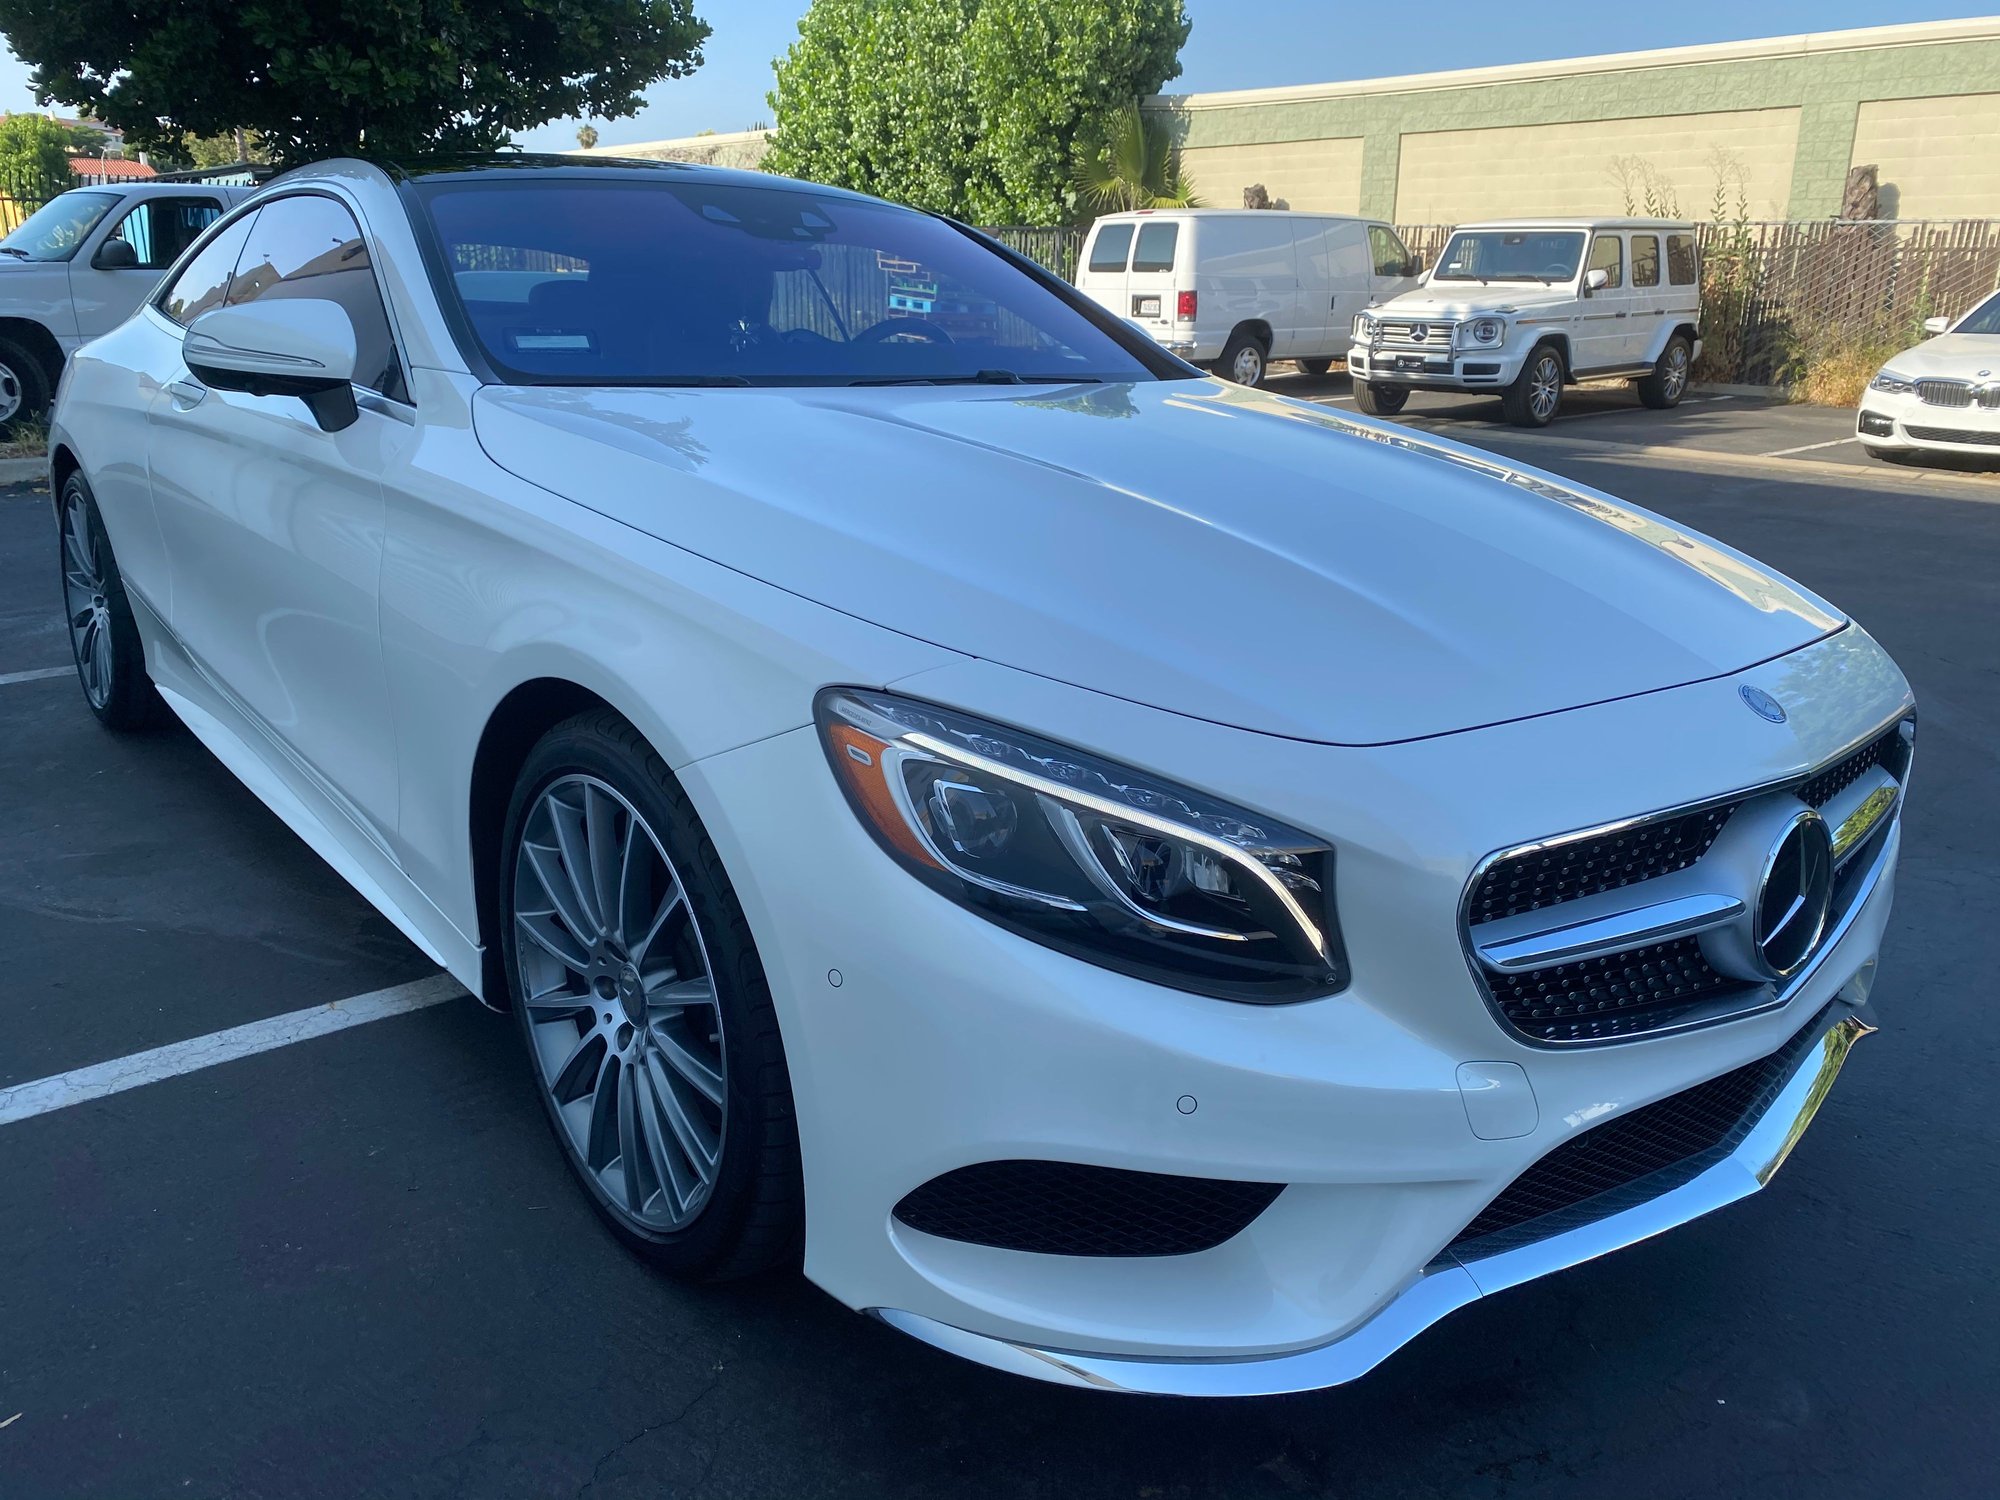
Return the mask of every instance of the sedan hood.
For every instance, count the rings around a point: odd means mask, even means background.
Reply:
[[[2000,335],[1974,334],[1946,334],[1931,338],[1893,357],[1884,367],[1908,378],[1941,377],[1980,381],[2000,371]]]
[[[1284,736],[1342,744],[1388,743],[1536,715],[1726,674],[1803,646],[1842,623],[1825,605],[1738,553],[1600,495],[1451,444],[1211,380],[1085,386],[654,390],[485,387],[475,401],[475,429],[485,452],[512,473],[687,550],[830,607],[962,653],[1170,711]]]

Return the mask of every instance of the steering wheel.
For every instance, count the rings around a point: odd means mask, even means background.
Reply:
[[[1545,268],[1542,274],[1544,278],[1557,281],[1566,280],[1575,274],[1574,268],[1564,263],[1556,262],[1551,262]]]
[[[851,344],[877,343],[902,335],[912,335],[924,342],[947,345],[954,342],[947,331],[940,325],[918,316],[889,317],[852,337]]]

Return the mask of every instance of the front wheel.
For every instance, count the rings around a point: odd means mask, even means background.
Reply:
[[[1392,416],[1402,411],[1408,402],[1409,388],[1384,382],[1356,381],[1353,392],[1358,409],[1369,415]]]
[[[1502,394],[1502,408],[1507,421],[1516,426],[1537,428],[1547,426],[1559,413],[1564,375],[1561,358],[1553,347],[1542,345],[1532,351],[1515,380]]]
[[[1686,338],[1678,334],[1670,339],[1650,374],[1638,379],[1635,384],[1639,397],[1645,406],[1652,409],[1669,409],[1679,404],[1687,389],[1691,359],[1691,348]]]
[[[1217,373],[1237,384],[1253,387],[1261,384],[1266,373],[1267,352],[1262,342],[1253,334],[1243,329],[1232,334],[1216,367]]]
[[[707,1281],[751,1274],[796,1254],[803,1209],[796,1127],[786,1065],[771,995],[746,921],[710,838],[668,768],[629,723],[607,709],[560,724],[531,751],[512,798],[505,827],[499,908],[503,961],[535,1088],[567,1160],[600,1215],[628,1246],[671,1273]]]
[[[0,339],[0,438],[12,437],[20,427],[46,420],[52,396],[50,379],[39,359],[11,339]]]

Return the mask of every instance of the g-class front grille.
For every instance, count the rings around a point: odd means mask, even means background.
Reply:
[[[1607,1043],[1720,1021],[1783,1003],[1845,917],[1870,890],[1900,808],[1913,740],[1913,721],[1905,718],[1793,781],[1502,851],[1476,872],[1465,897],[1463,931],[1474,974],[1499,1020],[1522,1039],[1549,1046]],[[1785,965],[1761,941],[1767,871],[1799,867],[1771,864],[1778,840],[1802,822],[1801,838],[1825,837],[1825,924],[1804,965]]]

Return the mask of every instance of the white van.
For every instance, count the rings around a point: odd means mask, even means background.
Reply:
[[[1165,347],[1240,384],[1259,385],[1271,359],[1294,359],[1313,374],[1322,374],[1349,349],[1354,316],[1365,307],[1414,287],[1417,263],[1389,224],[1354,217],[1279,210],[1135,210],[1106,216],[1093,224],[1080,257],[1075,285],[1099,304],[1132,322]]]

